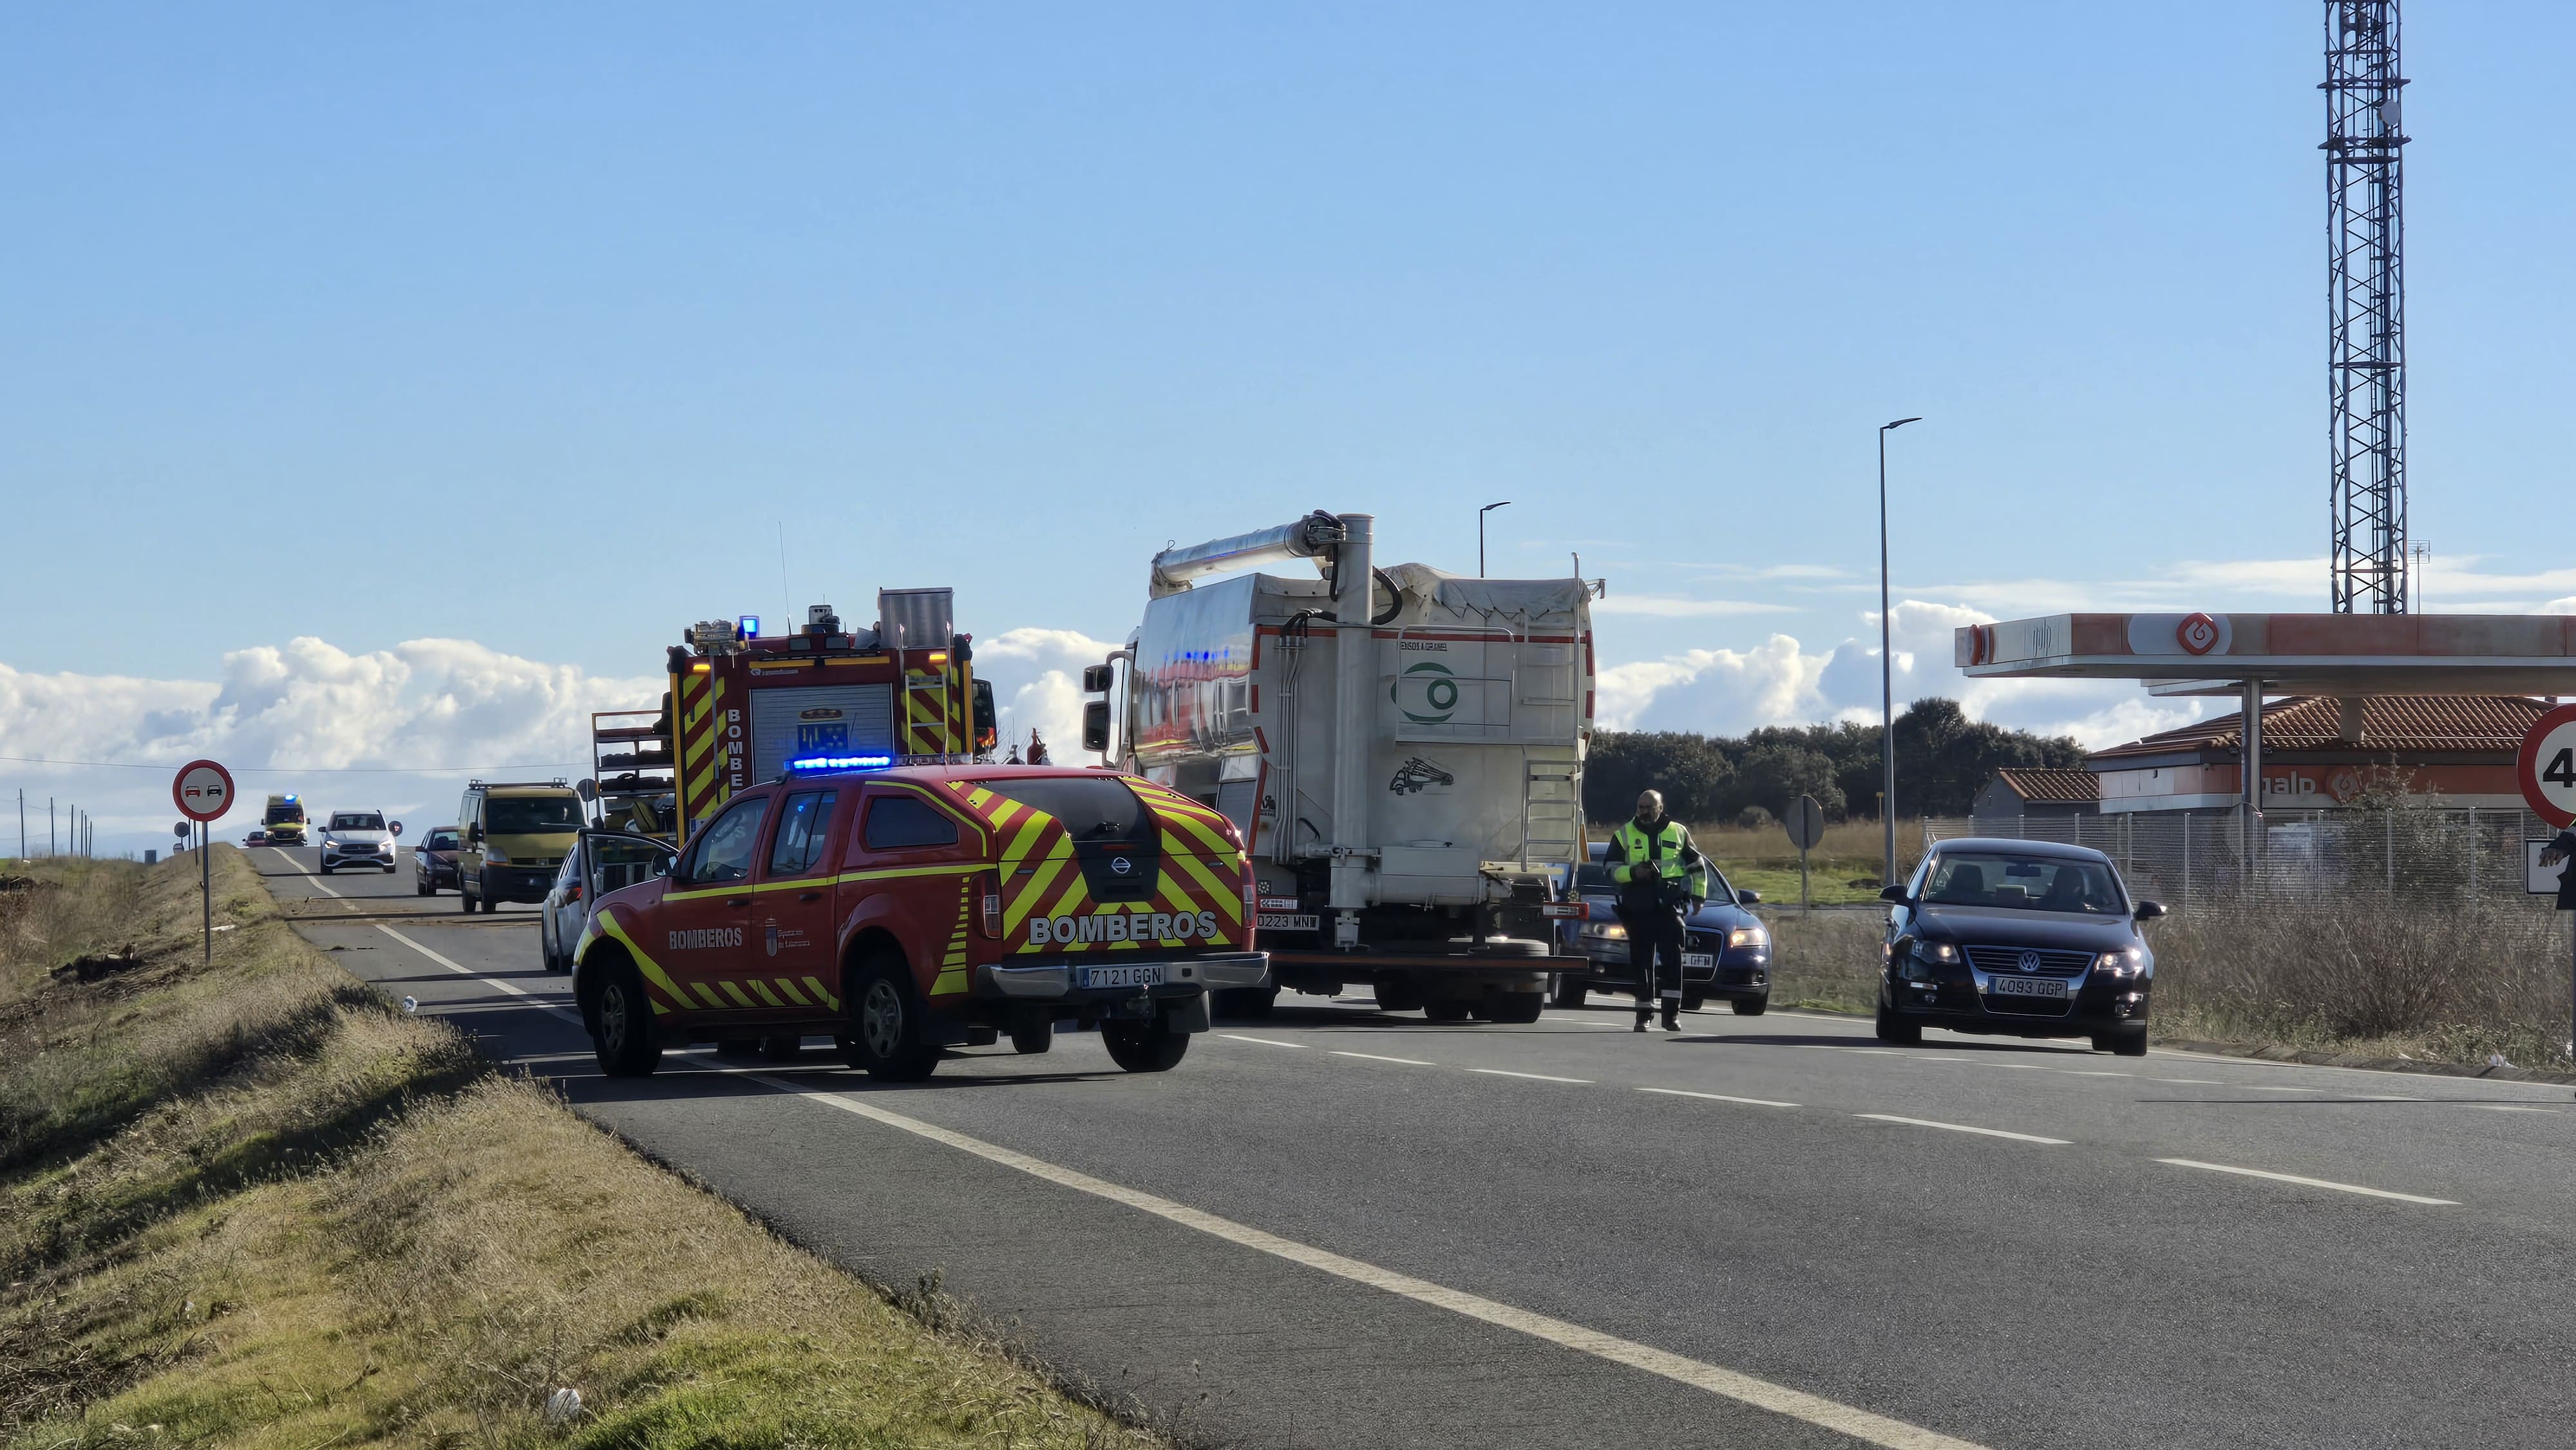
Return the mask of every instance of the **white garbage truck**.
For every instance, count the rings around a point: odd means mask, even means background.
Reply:
[[[1156,554],[1144,619],[1123,648],[1086,672],[1085,747],[1119,767],[1203,800],[1233,821],[1250,848],[1260,946],[1271,952],[1275,984],[1219,1005],[1240,1015],[1266,1016],[1279,988],[1329,996],[1366,982],[1387,1011],[1421,1009],[1434,1020],[1536,1021],[1553,973],[1582,966],[1556,954],[1556,918],[1581,911],[1554,898],[1585,850],[1580,783],[1593,717],[1594,662],[1588,588],[1579,578],[1491,580],[1373,559],[1372,515],[1317,512],[1289,524]],[[1305,560],[1316,578],[1253,572]]]

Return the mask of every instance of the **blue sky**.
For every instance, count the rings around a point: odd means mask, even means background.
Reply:
[[[365,662],[435,639],[600,682],[645,677],[687,620],[831,599],[862,617],[876,585],[954,584],[964,627],[1114,640],[1134,622],[1151,551],[1324,508],[1374,510],[1386,552],[1472,570],[1475,507],[1492,499],[1494,572],[1607,575],[1603,642],[1641,722],[1723,728],[1843,709],[1874,596],[1874,426],[1923,413],[1895,442],[1897,582],[1929,651],[1954,611],[2010,616],[2087,603],[2322,608],[2325,446],[2321,6],[2042,5],[892,8],[504,7],[21,8],[0,19],[1,451],[11,530],[0,755],[60,753],[31,699],[152,700],[159,711],[219,710],[248,650],[296,661],[298,637]],[[2418,6],[2407,29],[2411,451],[2415,532],[2437,549],[2427,606],[2531,609],[2576,596],[2576,573],[2540,519],[2563,492],[2570,187],[2552,94],[2576,10]],[[414,710],[365,740],[298,739],[321,763],[416,764],[525,739],[534,724],[430,747]],[[2102,693],[1990,695],[1995,718],[2099,734],[2139,722]],[[154,761],[207,733],[98,737],[89,747]]]

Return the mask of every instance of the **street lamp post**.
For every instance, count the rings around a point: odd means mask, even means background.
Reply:
[[[1493,510],[1510,505],[1510,501],[1500,501],[1483,506],[1478,512],[1479,554],[1479,578],[1486,577],[1485,516]]]
[[[1882,751],[1883,783],[1881,806],[1884,836],[1883,886],[1895,883],[1897,860],[1895,838],[1896,781],[1892,705],[1892,634],[1890,606],[1886,471],[1886,433],[1922,418],[1910,417],[1884,424],[1878,431],[1879,455],[1879,512],[1881,552],[1882,693]]]

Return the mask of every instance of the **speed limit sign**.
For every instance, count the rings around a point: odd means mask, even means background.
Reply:
[[[2523,797],[2534,813],[2553,826],[2563,829],[2576,822],[2576,705],[2559,705],[2540,716],[2528,729],[2519,748],[2516,765],[2516,778]]]

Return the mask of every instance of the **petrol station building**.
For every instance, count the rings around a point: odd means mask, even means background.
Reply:
[[[2242,812],[2250,837],[2264,809],[2333,810],[2378,787],[2439,793],[2460,806],[2520,807],[2513,762],[2523,731],[2560,695],[2576,695],[2576,616],[2191,613],[2069,613],[1959,628],[1954,635],[1955,664],[1969,678],[2128,679],[2159,696],[2234,696],[2236,712],[2095,754],[2086,764],[2099,778],[2101,812]]]

